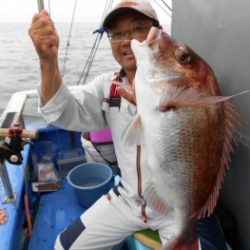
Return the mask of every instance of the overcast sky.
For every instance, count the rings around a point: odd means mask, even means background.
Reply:
[[[34,13],[38,12],[37,0],[1,0],[0,15],[0,22],[30,22]],[[105,6],[106,0],[78,0],[77,5],[75,17],[75,22],[87,22],[100,23]],[[75,1],[76,0],[50,0],[51,11],[52,17],[55,22],[71,22]],[[161,22],[164,23],[168,23],[170,19],[168,15],[157,5],[151,0],[153,5],[156,9]],[[48,10],[48,0],[44,0],[45,5]],[[166,0],[167,3],[171,2],[171,0]],[[118,0],[114,0],[114,3],[118,2]],[[159,3],[162,1],[158,1]]]

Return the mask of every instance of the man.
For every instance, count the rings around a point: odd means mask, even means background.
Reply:
[[[129,235],[136,231],[147,228],[158,230],[163,243],[167,242],[175,232],[176,226],[171,214],[161,214],[148,207],[143,193],[151,178],[145,150],[143,145],[127,145],[122,135],[132,121],[137,107],[119,95],[119,82],[129,88],[132,84],[136,70],[136,61],[130,46],[131,40],[136,39],[140,41],[145,40],[148,32],[152,26],[160,27],[156,12],[147,1],[133,0],[127,1],[123,0],[108,14],[103,23],[110,39],[111,49],[114,57],[121,67],[120,72],[99,75],[93,82],[81,87],[78,91],[70,93],[67,87],[62,83],[57,59],[58,55],[59,38],[53,23],[45,10],[39,14],[35,15],[29,32],[39,56],[41,68],[41,84],[39,90],[41,101],[40,109],[47,122],[70,130],[87,131],[100,129],[108,124],[111,128],[116,154],[122,177],[119,186],[111,190],[108,195],[101,198],[77,220],[58,236],[54,249],[80,249],[84,250],[95,249],[110,249]],[[225,249],[223,237],[214,217],[205,223],[201,222],[202,230],[197,229],[203,249]],[[211,236],[217,238],[210,243]]]

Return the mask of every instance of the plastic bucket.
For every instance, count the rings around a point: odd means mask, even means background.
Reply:
[[[84,163],[72,169],[68,174],[67,179],[70,185],[74,188],[77,199],[80,205],[84,208],[88,208],[98,199],[104,194],[106,194],[114,184],[114,180],[113,175],[111,168],[104,164],[100,163]]]

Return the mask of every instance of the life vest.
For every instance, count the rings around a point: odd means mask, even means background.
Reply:
[[[83,133],[83,138],[91,143],[93,147],[96,152],[95,153],[92,149],[92,152],[88,152],[92,158],[97,160],[101,158],[109,165],[116,165],[117,163],[116,158],[115,156],[111,156],[112,152],[113,142],[111,132],[109,127],[106,127],[100,130],[87,132]],[[112,81],[110,86],[109,97],[109,106],[112,107],[116,107],[120,108],[121,98],[121,97],[118,91],[117,92],[118,83],[123,81],[122,80],[122,79],[119,72],[116,72]],[[109,157],[105,155],[105,151],[107,153],[108,151]],[[114,148],[113,150],[114,154],[115,154]],[[98,153],[98,155],[95,154]]]
[[[120,93],[117,91],[118,83],[120,83],[122,82],[122,78],[120,77],[120,73],[116,72],[114,75],[113,81],[112,82],[110,86],[109,101],[109,107],[116,107],[120,109],[121,99]]]

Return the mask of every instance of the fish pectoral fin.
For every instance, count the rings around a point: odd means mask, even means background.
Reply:
[[[174,87],[170,86],[172,87],[165,88],[162,94],[159,106],[159,110],[163,112],[165,112],[171,110],[176,110],[182,107],[210,107],[220,102],[224,102],[233,97],[234,96],[211,96],[198,90],[194,88]]]
[[[169,210],[167,206],[162,200],[157,193],[157,192],[153,184],[150,184],[145,190],[143,194],[144,198],[146,199],[147,203],[148,206],[153,209],[159,213],[164,214],[164,213],[168,213]]]
[[[125,141],[125,145],[130,145],[132,144],[141,145],[142,142],[141,141],[142,135],[141,137],[142,130],[142,126],[141,117],[137,114],[133,120],[129,125],[128,127],[123,134],[123,137]]]

